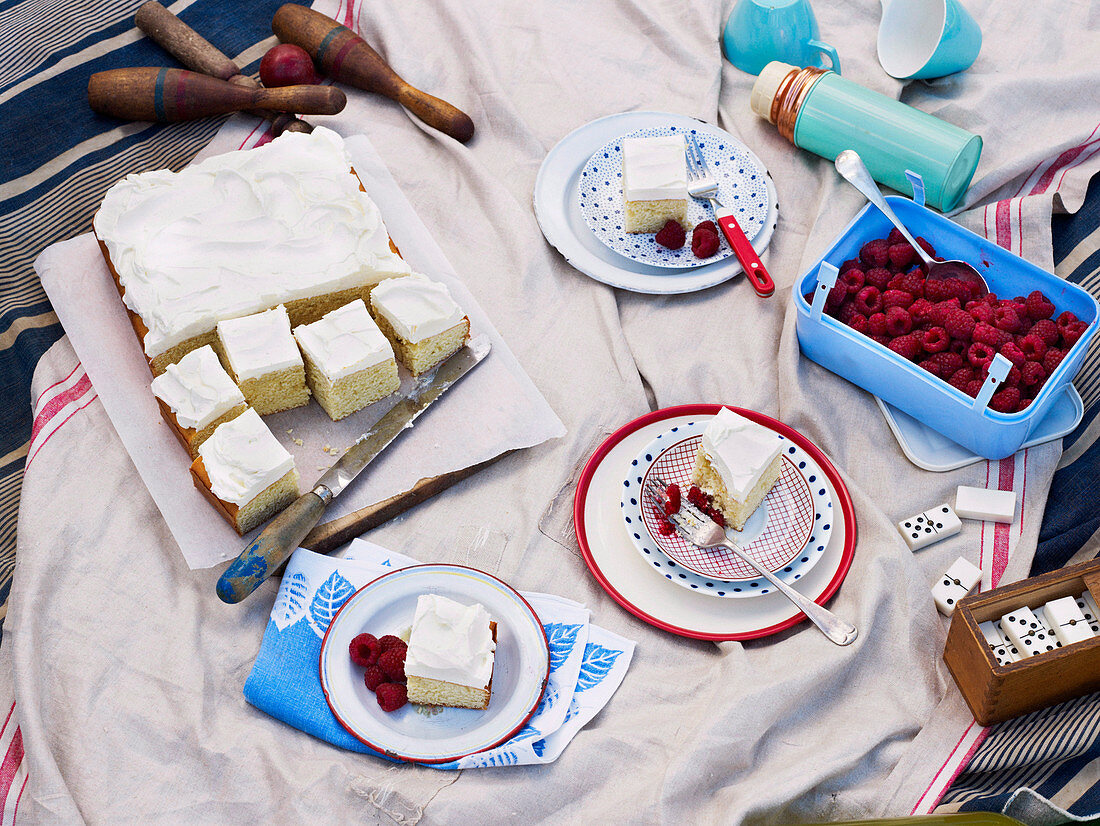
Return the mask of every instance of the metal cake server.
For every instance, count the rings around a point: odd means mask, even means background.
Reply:
[[[336,461],[320,478],[311,491],[300,497],[278,515],[241,553],[220,577],[216,588],[219,598],[226,603],[238,603],[250,594],[285,561],[319,520],[328,504],[352,483],[357,476],[422,413],[449,388],[484,359],[492,347],[487,335],[480,335],[469,342],[427,376],[423,377],[412,393],[402,399]]]

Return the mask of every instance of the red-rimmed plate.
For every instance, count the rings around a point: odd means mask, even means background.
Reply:
[[[542,697],[550,673],[549,645],[542,625],[533,609],[519,593],[497,578],[476,569],[456,565],[430,564],[403,568],[373,580],[350,597],[335,615],[323,640],[319,660],[320,680],[327,701],[338,722],[365,745],[393,759],[426,763],[447,762],[496,747],[514,736],[533,715]],[[397,634],[411,626],[418,597],[428,593],[439,594],[465,604],[481,603],[497,625],[497,643],[489,708],[483,711],[452,708],[432,709],[429,715],[411,703],[392,713],[384,712],[364,683],[363,668],[352,664],[348,651],[351,640],[360,633]]]
[[[740,558],[723,547],[699,549],[676,533],[666,537],[659,532],[656,507],[642,495],[646,483],[653,478],[688,489],[701,437],[712,417],[708,415],[668,428],[644,448],[626,469],[621,500],[623,517],[632,542],[645,559],[671,581],[683,587],[722,597],[749,597],[770,593],[773,586]],[[782,475],[741,531],[727,530],[727,535],[739,544],[749,555],[790,585],[802,578],[821,558],[827,548],[834,518],[833,503],[820,466],[805,450],[781,433],[772,431],[781,446]]]
[[[717,600],[696,590],[674,587],[661,571],[648,564],[635,549],[623,519],[620,493],[628,467],[642,449],[663,432],[716,413],[721,405],[699,404],[674,407],[647,414],[620,428],[597,449],[582,471],[574,498],[574,518],[579,547],[590,570],[609,595],[631,613],[654,626],[682,636],[712,640],[742,640],[764,637],[792,627],[806,618],[783,595],[774,592],[749,600]],[[823,605],[836,592],[850,567],[856,539],[856,523],[851,499],[837,471],[823,453],[801,434],[784,424],[754,411],[730,408],[741,414],[776,431],[808,454],[822,470],[827,493],[834,504],[835,517],[829,540],[818,563],[796,584],[798,590]]]

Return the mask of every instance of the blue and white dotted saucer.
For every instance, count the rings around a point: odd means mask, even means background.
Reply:
[[[725,548],[698,549],[677,535],[665,537],[658,532],[655,509],[642,493],[645,483],[652,475],[680,486],[684,496],[691,484],[691,473],[698,444],[711,416],[678,425],[658,435],[632,462],[624,482],[620,504],[627,531],[636,549],[653,569],[680,586],[719,597],[732,598],[751,597],[770,593],[775,588],[766,578],[754,576],[750,567]],[[824,472],[806,451],[778,432],[775,437],[783,443],[784,470],[779,480],[740,533],[731,529],[726,532],[752,556],[789,585],[799,580],[821,559],[829,543],[835,516]]]
[[[686,269],[704,266],[721,261],[734,254],[724,237],[716,254],[704,259],[697,258],[690,248],[690,227],[714,218],[708,202],[689,198],[687,211],[688,239],[679,250],[671,250],[657,243],[653,233],[627,233],[624,229],[624,211],[622,181],[622,141],[629,137],[652,137],[676,134],[694,135],[710,170],[718,184],[720,201],[733,211],[747,238],[751,241],[763,230],[774,223],[772,212],[779,210],[765,167],[747,147],[728,133],[711,131],[700,124],[699,128],[671,125],[642,128],[611,140],[593,154],[581,171],[578,189],[580,211],[586,224],[599,241],[618,254],[644,264],[658,267]]]

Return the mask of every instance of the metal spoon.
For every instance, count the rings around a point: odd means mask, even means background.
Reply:
[[[835,164],[837,172],[870,200],[896,227],[915,250],[927,267],[927,280],[942,280],[953,278],[966,282],[978,284],[980,288],[980,298],[990,291],[984,277],[971,265],[960,260],[936,261],[921,247],[903,225],[884,198],[859,155],[854,150],[844,150],[836,157]]]

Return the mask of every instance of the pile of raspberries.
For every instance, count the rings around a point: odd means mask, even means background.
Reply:
[[[404,668],[407,649],[407,644],[397,636],[388,635],[378,638],[369,633],[362,633],[355,637],[349,645],[349,652],[352,662],[365,668],[364,681],[367,688],[375,693],[379,706],[386,712],[393,712],[404,706],[408,700]]]
[[[1007,300],[990,293],[980,298],[978,285],[953,279],[927,281],[926,269],[913,248],[895,228],[887,238],[870,240],[860,248],[859,257],[845,262],[824,306],[826,313],[919,366],[971,397],[976,397],[985,380],[994,356],[1001,353],[1013,363],[1009,375],[988,403],[990,408],[1003,414],[1025,410],[1072,347],[1089,326],[1067,310],[1055,317],[1055,305],[1039,290]],[[933,258],[936,252],[930,243],[918,236],[917,241]]]
[[[695,257],[702,259],[708,258],[716,254],[720,246],[720,242],[716,225],[713,221],[707,220],[695,226],[692,232],[691,248]],[[655,242],[671,250],[676,250],[683,247],[687,237],[684,229],[676,220],[670,220],[655,234]]]

